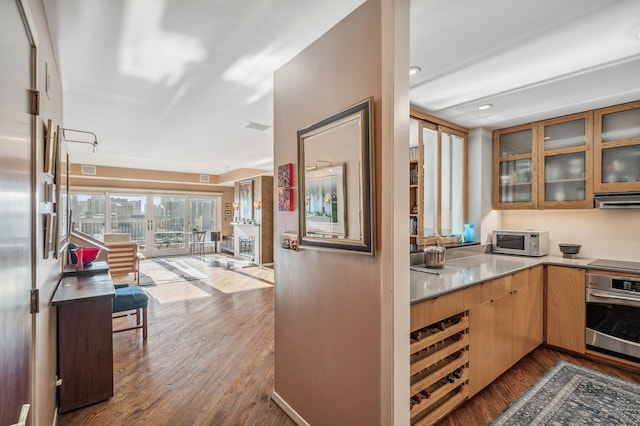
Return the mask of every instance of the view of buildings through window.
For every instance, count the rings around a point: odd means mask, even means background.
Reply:
[[[175,195],[94,193],[86,192],[71,192],[71,200],[72,218],[75,229],[103,241],[105,233],[124,233],[129,235],[131,240],[137,243],[140,251],[148,255],[161,254],[176,254],[187,252],[189,235],[195,229],[208,232],[220,230],[220,196]]]

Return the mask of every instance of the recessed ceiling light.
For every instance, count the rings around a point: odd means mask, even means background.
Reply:
[[[421,68],[416,66],[411,66],[409,69],[409,75],[412,76],[416,74],[421,71]]]
[[[487,110],[493,107],[493,105],[491,104],[484,104],[479,106],[478,105],[478,110]]]

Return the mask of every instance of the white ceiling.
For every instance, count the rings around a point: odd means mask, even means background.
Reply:
[[[411,2],[411,65],[422,67],[422,71],[411,78],[411,103],[435,115],[469,128],[482,127],[501,128],[640,99],[640,0],[457,0],[416,0]],[[477,106],[489,103],[495,107],[485,111],[478,111]]]
[[[358,0],[44,0],[62,76],[65,127],[96,132],[100,144],[95,155],[89,145],[70,144],[71,160],[76,163],[189,172],[218,175],[239,168],[273,170],[273,128],[262,131],[242,127],[249,122],[272,126],[272,73],[363,2]],[[411,79],[411,103],[430,113],[463,126],[497,128],[640,99],[640,0],[411,0],[411,64],[423,69]],[[494,107],[486,111],[477,111],[478,104],[491,103]]]

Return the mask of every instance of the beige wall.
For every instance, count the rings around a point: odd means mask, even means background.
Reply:
[[[70,179],[71,190],[78,188],[110,188],[140,190],[201,192],[205,194],[222,194],[222,235],[229,235],[233,233],[232,221],[233,215],[228,217],[224,213],[224,205],[233,203],[234,197],[234,188],[230,186],[223,186],[212,183],[200,183],[200,174],[125,168],[101,166],[96,166],[96,175],[82,175],[82,164],[71,164]],[[215,176],[210,177],[215,180]]]
[[[375,149],[375,207],[376,257],[312,250],[290,251],[275,247],[275,398],[309,424],[387,424],[391,422],[391,396],[393,384],[392,335],[393,321],[392,306],[394,253],[392,248],[394,219],[393,184],[408,186],[406,167],[408,159],[408,78],[400,79],[405,97],[402,115],[407,127],[398,140],[403,157],[402,179],[394,180],[394,102],[394,23],[386,20],[385,13],[393,15],[396,2],[380,0],[369,0],[274,74],[274,149],[275,165],[295,163],[294,173],[298,173],[296,132],[370,96],[374,97]],[[293,212],[275,212],[274,234],[277,241],[282,232],[297,231],[300,201],[296,192]],[[404,218],[402,251],[408,265],[406,242],[408,219]],[[408,327],[408,290],[403,305]],[[407,368],[405,374],[408,381],[407,332],[404,350]],[[403,77],[408,67],[408,53],[401,67]],[[389,31],[391,41],[387,42],[383,28]],[[408,29],[408,13],[401,27]],[[402,410],[408,412],[405,398]],[[403,48],[408,51],[408,41]]]
[[[548,230],[550,234],[550,254],[561,255],[557,243],[576,243],[582,245],[579,256],[587,258],[600,258],[640,262],[640,210],[614,210],[588,209],[586,210],[544,210],[522,211],[502,211],[502,229],[525,229]]]

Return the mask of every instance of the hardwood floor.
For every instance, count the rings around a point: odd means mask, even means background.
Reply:
[[[540,377],[560,359],[580,365],[636,383],[640,383],[640,374],[624,370],[601,363],[554,350],[545,346],[540,346],[497,379],[491,384],[438,423],[439,426],[460,426],[465,425],[474,426],[487,424],[530,387]]]
[[[206,270],[213,279],[202,279],[173,284],[167,283],[152,287],[157,297],[149,297],[149,339],[143,344],[141,330],[114,334],[114,397],[107,401],[62,415],[57,420],[62,425],[295,425],[288,417],[269,397],[273,387],[273,271],[255,267],[236,270],[212,267]]]
[[[149,336],[146,343],[142,342],[141,330],[114,334],[114,397],[110,400],[62,415],[57,419],[60,425],[295,425],[270,398],[273,384],[273,270],[256,268],[231,269],[212,267],[205,272],[212,277],[173,283],[168,282],[146,289],[153,290],[149,308]],[[441,426],[485,425],[502,411],[551,367],[557,360],[562,359],[635,382],[640,384],[640,375],[596,362],[576,357],[540,346],[492,384],[440,422]],[[161,274],[159,282],[171,275],[171,267],[160,268],[156,264],[146,270],[150,275]]]

